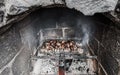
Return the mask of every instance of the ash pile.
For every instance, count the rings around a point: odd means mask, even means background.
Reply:
[[[88,49],[82,46],[81,39],[75,38],[67,38],[67,39],[62,37],[62,38],[55,37],[54,39],[54,37],[50,38],[47,37],[49,36],[46,36],[47,38],[44,37],[44,40],[42,40],[42,44],[40,44],[38,48],[37,49],[37,50],[34,55],[32,61],[33,71],[32,69],[31,75],[84,75],[82,74],[86,75],[90,74],[93,75],[97,75],[97,65],[96,58],[98,57],[94,56],[91,56],[91,55]]]

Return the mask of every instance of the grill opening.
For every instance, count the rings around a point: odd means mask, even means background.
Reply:
[[[38,41],[37,44],[36,49],[33,53],[32,60],[33,66],[32,64],[33,70],[32,68],[31,74],[36,75],[46,75],[44,74],[51,75],[73,75],[86,74],[99,75],[99,69],[101,69],[105,75],[106,73],[106,71],[99,61],[97,56],[94,52],[94,50],[91,50],[90,46],[89,45],[89,41],[93,40],[94,38],[95,32],[100,28],[97,28],[96,24],[102,28],[106,27],[108,25],[105,25],[102,21],[102,19],[100,23],[99,20],[97,17],[99,15],[95,15],[95,17],[91,16],[85,16],[81,13],[74,10],[69,9],[65,8],[52,8],[48,9],[41,9],[41,11],[35,12],[35,14],[31,14],[36,16],[36,12],[40,14],[37,14],[37,16],[41,17],[36,19],[38,23],[35,24],[38,24],[33,26],[37,31],[37,36],[36,36]]]

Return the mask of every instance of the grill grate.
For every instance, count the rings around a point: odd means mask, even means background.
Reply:
[[[40,62],[42,61],[49,62],[45,64],[49,67],[44,70],[45,71],[46,69],[46,72],[40,72],[40,75],[44,74],[47,75],[64,75],[62,74],[58,72],[64,71],[63,72],[64,74],[65,75],[75,75],[86,74],[90,74],[95,75],[96,73],[96,68],[92,65],[97,65],[93,63],[97,58],[97,56],[91,56],[88,50],[82,47],[82,43],[81,45],[80,40],[72,39],[67,40],[65,39],[46,39],[48,40],[44,40],[43,44],[39,47],[36,54],[38,55],[35,55],[31,58],[34,62],[38,62],[38,60],[42,60],[39,62],[40,64],[39,63],[41,69],[46,67],[43,65],[42,64],[44,63],[40,63]],[[52,69],[54,66],[54,70]],[[35,67],[35,66],[36,65],[32,66]],[[37,63],[33,63],[35,64]],[[50,71],[49,69],[50,67]],[[52,64],[53,63],[55,64]],[[33,71],[34,73],[34,70]]]

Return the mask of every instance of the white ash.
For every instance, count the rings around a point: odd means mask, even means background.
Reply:
[[[91,59],[90,58],[88,63],[88,60],[84,60],[82,59],[80,60],[74,60],[71,65],[68,71],[68,73],[66,70],[66,75],[71,74],[94,74],[94,70],[90,68],[94,68],[93,67],[94,64],[90,64],[93,62],[92,61],[90,62]]]
[[[58,69],[56,65],[57,65],[57,63],[49,59],[38,59],[33,66],[34,66],[33,70],[32,75],[46,75],[50,74],[53,75],[57,75]]]

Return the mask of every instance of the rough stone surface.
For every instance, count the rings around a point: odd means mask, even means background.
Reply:
[[[71,28],[63,28],[64,32],[64,35],[63,36],[67,38],[72,37],[70,38],[75,37],[75,30]]]
[[[111,14],[105,13],[105,17],[106,16],[109,18],[120,28],[120,0],[118,0],[118,2],[116,6],[115,11],[111,12],[109,13]]]
[[[120,65],[119,66],[120,54],[120,38],[119,40],[120,36],[119,33],[120,35],[119,31],[120,33],[119,29],[113,26],[111,27],[109,28],[111,29],[107,29],[105,30],[106,32],[105,36],[104,34],[103,37],[102,42],[101,42],[103,45],[105,49],[104,48],[104,52],[101,52],[100,56],[102,56],[100,57],[104,56],[102,57],[106,59],[102,59],[101,60],[101,61],[105,67],[105,68],[110,75],[114,75],[113,74],[117,75],[119,71]],[[110,64],[105,64],[108,63]],[[112,45],[111,43],[112,41]]]
[[[15,28],[16,27],[9,29],[7,33],[6,31],[3,35],[0,35],[0,75],[8,75],[12,73],[11,69],[13,61],[15,60],[13,59],[15,56],[19,51],[22,43],[21,42],[20,34],[19,33]]]
[[[77,10],[82,12],[86,15],[91,15],[97,12],[105,12],[109,11],[114,10],[117,3],[117,0],[65,0],[66,6],[69,8],[73,8],[77,9]],[[46,6],[54,4],[65,4],[61,1],[63,0],[35,0],[37,1],[31,0],[15,0],[17,1],[11,0],[9,0],[5,2],[6,4],[6,9],[8,10],[5,12],[11,15],[18,14],[25,11],[29,9],[29,7],[34,6]]]
[[[5,68],[4,72],[3,70],[2,73],[0,75],[9,75],[10,73],[10,68],[6,67],[8,68]]]
[[[30,65],[29,67],[30,63],[30,56],[31,52],[30,54],[31,51],[27,48],[24,47],[19,54],[15,59],[15,61],[13,63],[12,67],[12,71],[13,75],[29,75],[30,71]]]
[[[58,38],[62,36],[63,34],[62,33],[62,29],[59,29],[55,28],[57,29],[54,28],[52,29],[47,29],[43,30],[43,34],[42,32],[43,36],[43,38],[49,38],[47,39],[54,38]],[[56,35],[57,35],[57,36],[56,37]]]
[[[99,29],[103,32],[96,31],[96,35],[93,37],[95,37],[93,41],[92,42],[91,47],[95,52],[96,56],[97,54],[100,62],[101,62],[105,69],[108,74],[109,75],[119,75],[120,69],[120,42],[119,44],[120,40],[120,32],[119,28],[118,28],[115,26],[108,26],[106,27],[104,28],[106,29],[101,29],[101,28]]]
[[[4,33],[4,35],[1,35],[0,38],[0,69],[10,61],[11,61],[11,60],[14,56],[19,50],[18,49],[20,48],[20,39],[19,34],[15,32],[15,29],[10,28],[12,29],[8,32]],[[19,43],[17,43],[18,41]],[[7,58],[6,59],[6,57],[7,57]]]
[[[116,5],[118,0],[0,0],[0,12],[3,12],[1,13],[3,14],[0,13],[2,16],[1,18],[0,16],[0,22],[1,20],[0,27],[1,27],[7,24],[9,22],[6,20],[10,18],[7,18],[9,14],[10,15],[17,15],[21,13],[26,12],[28,10],[35,9],[37,7],[45,7],[51,5],[61,4],[71,9],[73,8],[81,12],[86,15],[93,15],[94,13],[103,12],[114,11]]]
[[[101,12],[105,12],[109,11],[114,10],[117,2],[117,0],[66,0],[66,5],[70,8],[74,8],[78,10],[79,11],[80,11],[86,15],[91,15],[95,13]]]

